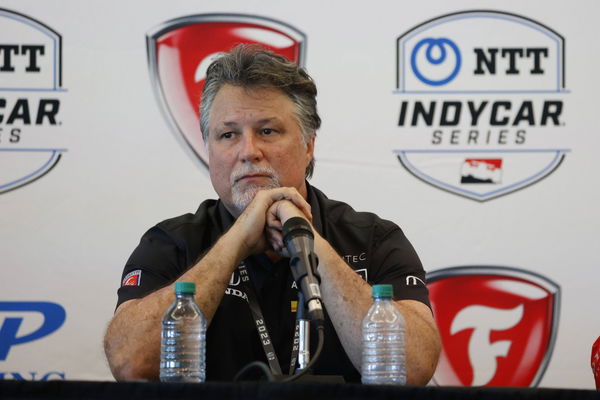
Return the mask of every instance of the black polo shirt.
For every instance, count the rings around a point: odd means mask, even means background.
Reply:
[[[415,251],[398,226],[371,213],[356,212],[347,204],[329,199],[319,190],[307,184],[309,202],[312,208],[313,226],[332,246],[348,265],[371,284],[388,283],[394,285],[394,299],[414,299],[429,305],[428,292],[425,283],[425,272]],[[194,214],[187,214],[161,222],[146,232],[125,266],[122,277],[122,285],[118,291],[118,305],[128,300],[142,297],[173,282],[202,257],[234,221],[221,202],[216,200],[205,200]],[[257,360],[267,362],[237,269],[233,274],[228,287],[207,331],[207,380],[230,380],[244,365]],[[289,266],[289,259],[283,259],[273,264],[265,254],[247,258],[246,265],[283,372],[289,371],[295,320],[292,303],[297,300],[297,290]],[[314,369],[316,375],[343,375],[347,382],[359,382],[361,377],[345,353],[331,322],[326,314],[324,350]],[[316,346],[317,337],[313,331],[310,346]]]

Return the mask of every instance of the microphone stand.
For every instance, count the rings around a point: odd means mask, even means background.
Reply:
[[[339,375],[310,375],[314,365],[319,358],[323,349],[325,340],[325,319],[323,307],[321,302],[320,279],[316,270],[318,261],[314,249],[314,235],[310,225],[304,218],[294,217],[287,220],[283,225],[284,243],[290,255],[290,266],[293,278],[298,287],[298,301],[296,313],[298,341],[298,355],[295,361],[292,353],[290,371],[294,364],[299,363],[293,375],[287,376],[281,376],[277,379],[270,373],[269,368],[264,362],[255,361],[247,365],[233,378],[235,382],[250,369],[257,368],[267,372],[267,377],[269,381],[287,382],[302,381],[337,383],[344,383],[343,377]],[[311,360],[310,349],[310,319],[314,320],[318,340],[315,352]],[[296,339],[296,332],[294,332],[293,351],[295,353]]]
[[[310,318],[304,296],[302,291],[298,291],[298,303],[296,313],[296,318],[298,325],[298,355],[297,360],[298,366],[293,375],[285,378],[279,382],[290,382],[295,381],[307,383],[321,383],[342,384],[346,382],[341,375],[313,375],[313,365],[318,359],[321,353],[324,342],[324,324],[316,324],[318,337],[318,344],[313,358],[311,360],[310,347]]]
[[[299,334],[298,366],[296,373],[306,368],[310,360],[310,322],[302,291],[298,291],[298,301],[296,319],[298,324]]]

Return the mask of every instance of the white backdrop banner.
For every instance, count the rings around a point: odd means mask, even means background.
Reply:
[[[594,382],[590,366],[591,346],[600,333],[594,305],[600,303],[597,240],[600,223],[600,188],[590,180],[599,170],[595,156],[600,144],[600,129],[596,116],[600,56],[593,45],[600,4],[594,1],[510,1],[428,0],[415,5],[404,2],[307,1],[294,5],[277,1],[157,2],[3,0],[0,6],[0,364],[0,379],[67,379],[112,380],[102,348],[102,337],[114,310],[123,265],[145,231],[159,221],[194,210],[205,198],[214,198],[198,123],[198,104],[207,66],[214,56],[240,42],[260,43],[305,66],[319,87],[318,105],[323,122],[316,141],[316,170],[311,182],[331,197],[348,202],[357,210],[371,211],[400,225],[419,253],[427,271],[433,309],[445,346],[432,384],[468,386],[525,386],[593,388]]]

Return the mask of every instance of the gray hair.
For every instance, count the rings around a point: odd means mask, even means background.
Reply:
[[[200,125],[204,142],[208,143],[209,121],[210,111],[215,97],[220,88],[225,84],[243,87],[248,89],[275,88],[279,89],[287,95],[296,106],[296,114],[305,145],[316,135],[316,131],[320,126],[321,120],[317,112],[316,103],[317,88],[312,79],[303,68],[285,58],[270,51],[261,46],[240,44],[214,61],[208,68],[200,109]],[[312,159],[307,167],[305,174],[307,178],[311,178],[314,168],[314,159]]]

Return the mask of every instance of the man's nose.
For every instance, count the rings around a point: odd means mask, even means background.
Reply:
[[[255,162],[261,159],[263,155],[260,146],[260,144],[257,138],[254,134],[254,132],[244,132],[242,136],[240,154],[240,159],[243,161]]]

